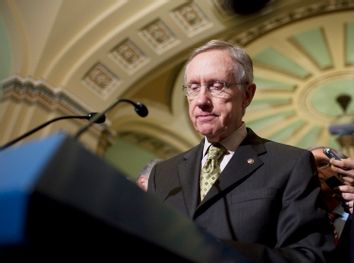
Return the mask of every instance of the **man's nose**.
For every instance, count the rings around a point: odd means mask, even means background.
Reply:
[[[203,85],[203,87],[202,85],[199,92],[196,96],[197,101],[198,100],[202,100],[209,99],[211,95],[209,90],[208,87]]]

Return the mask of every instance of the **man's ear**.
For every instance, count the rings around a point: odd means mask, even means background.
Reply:
[[[249,84],[245,89],[245,97],[243,107],[245,108],[250,105],[251,102],[254,96],[256,89],[256,84],[252,83],[253,84]]]

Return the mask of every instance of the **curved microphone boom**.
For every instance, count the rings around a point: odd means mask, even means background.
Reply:
[[[96,119],[98,119],[102,116],[103,116],[111,110],[118,104],[122,102],[126,102],[132,104],[134,107],[136,113],[141,117],[145,117],[148,115],[148,111],[147,107],[143,104],[139,102],[135,102],[128,99],[118,99],[111,105],[103,111],[91,119],[88,124],[84,126],[75,134],[74,138],[78,139],[82,134],[92,126]]]
[[[88,114],[83,116],[79,115],[80,116],[63,116],[52,119],[38,126],[9,142],[0,147],[0,151],[11,146],[21,140],[27,137],[35,132],[56,121],[64,119],[85,119],[90,120],[95,119],[94,122],[97,123],[104,123],[106,118],[104,114],[97,117],[98,113],[94,112],[92,112]]]
[[[85,115],[85,119],[90,120],[94,118],[95,116],[99,114],[100,113],[95,112],[91,112],[93,113],[89,113],[86,117]],[[96,118],[95,123],[99,124],[104,123],[106,119],[105,115],[100,116],[97,120]]]

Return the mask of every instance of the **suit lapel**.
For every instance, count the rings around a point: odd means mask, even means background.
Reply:
[[[345,247],[345,249],[344,249],[345,251],[346,247],[349,247],[350,235],[350,230],[352,221],[351,216],[349,216],[344,225],[343,229],[341,233],[342,233],[339,239],[338,246],[339,247]]]
[[[258,155],[251,146],[247,145],[242,145],[235,151],[234,155],[222,173],[219,179],[219,187],[222,192],[224,190],[232,184],[234,184],[242,180],[249,175],[260,166],[264,163],[259,159]]]
[[[204,143],[203,140],[199,145],[195,147],[190,151],[186,153],[184,157],[184,161],[178,165],[177,170],[178,168],[178,173],[183,191],[186,206],[187,206],[189,216],[192,217],[193,214],[196,208],[198,203],[199,193],[198,194],[199,188],[200,160],[202,159],[202,155]]]
[[[248,176],[252,174],[257,168],[263,164],[263,161],[258,157],[266,151],[264,145],[264,140],[259,137],[252,132],[254,131],[248,130],[248,135],[244,140],[239,146],[235,152],[233,156],[225,168],[222,172],[218,180],[212,187],[202,202],[199,207],[206,203],[211,199],[227,190],[230,186],[234,187],[241,182]]]

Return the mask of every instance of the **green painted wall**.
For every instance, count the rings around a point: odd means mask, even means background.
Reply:
[[[158,157],[149,152],[134,145],[130,144],[126,142],[117,140],[117,141],[113,146],[109,148],[105,155],[105,159],[119,170],[134,180],[136,179],[140,171],[150,160],[158,158]]]

